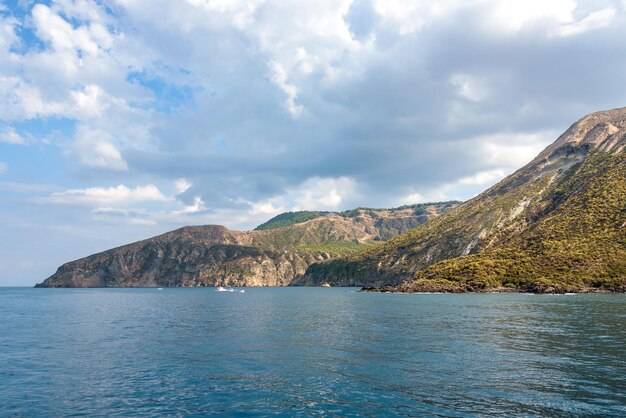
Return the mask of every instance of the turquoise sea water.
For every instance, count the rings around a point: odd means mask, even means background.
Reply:
[[[346,288],[247,288],[245,293],[216,292],[212,289],[46,289],[0,288],[0,416],[146,416],[267,415],[416,416],[530,415],[561,416],[583,415],[626,416],[626,295],[528,295],[510,294],[416,295],[358,293]]]

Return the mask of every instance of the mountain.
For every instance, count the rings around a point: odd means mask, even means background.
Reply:
[[[325,281],[337,285],[341,284],[360,285],[377,290],[406,291],[465,291],[516,290],[538,292],[597,291],[624,291],[626,287],[626,107],[592,114],[578,121],[527,165],[481,194],[439,217],[379,246],[327,262],[313,264],[295,284],[315,284]]]
[[[290,284],[293,278],[304,273],[308,265],[317,261],[329,259],[373,246],[419,225],[456,206],[460,202],[444,202],[409,206],[393,209],[373,209],[361,208],[345,212],[313,212],[296,212],[282,215],[252,231],[232,231],[222,226],[213,225],[184,227],[156,237],[99,253],[63,265],[50,277],[36,286],[41,287],[107,287],[168,286],[245,286],[278,286]]]

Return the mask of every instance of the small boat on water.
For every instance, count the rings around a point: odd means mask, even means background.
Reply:
[[[321,287],[328,287],[328,288],[332,286],[327,282],[325,282],[321,284]]]
[[[225,288],[221,286],[218,286],[216,290],[216,291],[221,292],[234,292],[234,289],[232,288]]]

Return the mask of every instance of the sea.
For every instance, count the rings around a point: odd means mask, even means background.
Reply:
[[[248,288],[222,293],[210,288],[62,289],[0,288],[0,417],[113,416],[153,417],[158,416],[365,416],[430,416],[453,417],[476,416],[626,416],[626,295],[610,294],[568,295],[497,294],[397,294],[363,293],[353,288]]]

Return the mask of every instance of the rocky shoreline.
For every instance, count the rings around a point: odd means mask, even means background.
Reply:
[[[614,294],[626,293],[626,286],[604,287],[599,288],[595,287],[586,287],[572,286],[535,284],[522,287],[473,287],[469,285],[464,286],[455,284],[427,283],[406,283],[398,286],[380,287],[362,287],[361,292],[384,293],[447,293],[451,294],[470,293],[518,293],[541,294],[588,294],[592,293],[605,294],[611,293]]]

